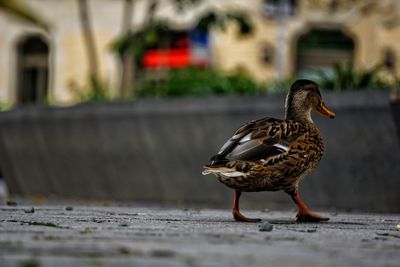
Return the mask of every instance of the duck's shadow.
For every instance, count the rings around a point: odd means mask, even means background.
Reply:
[[[323,225],[366,225],[366,223],[355,222],[343,221],[338,221],[334,220],[318,222],[297,222],[296,220],[292,219],[273,219],[271,220],[264,220],[262,221],[266,221],[272,224],[281,225],[310,225],[314,224]]]
[[[297,222],[295,218],[287,218],[267,219],[263,219],[259,222],[254,223],[246,222],[238,222],[232,219],[225,217],[210,217],[197,216],[190,218],[159,218],[151,219],[155,221],[175,222],[210,223],[216,223],[239,224],[261,224],[267,222],[274,225],[366,225],[366,223],[334,220],[325,221],[321,222]]]
[[[343,221],[341,221],[334,220],[319,222],[298,222],[293,218],[266,219],[263,219],[259,222],[254,223],[244,222],[238,222],[234,220],[230,219],[222,218],[194,218],[196,219],[191,219],[175,220],[177,221],[181,221],[202,223],[217,223],[240,224],[261,224],[267,222],[274,225],[366,225],[366,223]]]

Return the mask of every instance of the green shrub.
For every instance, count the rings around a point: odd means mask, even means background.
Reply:
[[[11,104],[8,102],[0,102],[0,112],[5,111],[11,108]]]
[[[359,70],[354,69],[353,65],[351,63],[342,65],[336,64],[333,68],[331,72],[327,72],[322,70],[317,71],[316,81],[320,86],[322,88],[326,90],[340,91],[345,90],[352,90],[375,89],[388,89],[394,86],[389,82],[380,77],[379,73],[381,69],[380,65],[374,68],[369,69]]]
[[[279,80],[275,80],[269,81],[266,85],[266,90],[267,92],[276,93],[287,93],[291,86],[294,82],[297,79],[291,78],[284,78],[286,79]]]
[[[101,102],[113,100],[110,94],[110,90],[105,83],[97,79],[95,79],[91,78],[90,80],[89,78],[89,83],[86,87],[82,87],[73,82],[69,84],[69,88],[71,91],[80,102]]]
[[[260,94],[266,91],[266,87],[265,86],[256,82],[244,71],[238,71],[232,74],[223,74],[212,69],[202,69],[191,67],[190,68],[175,70],[171,70],[165,80],[161,81],[142,81],[137,87],[135,95],[141,97],[157,97],[180,96],[195,96],[218,95],[243,94]]]

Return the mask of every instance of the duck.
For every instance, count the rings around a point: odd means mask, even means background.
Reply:
[[[330,118],[335,118],[335,113],[329,109],[323,100],[317,83],[306,79],[300,79],[293,83],[286,97],[285,108],[285,117],[281,119],[266,117],[251,121],[238,128],[231,137],[226,141],[217,154],[211,157],[208,163],[204,166],[203,175],[214,174],[221,183],[234,190],[232,215],[235,220],[241,222],[260,222],[260,218],[248,218],[239,211],[239,200],[242,192],[277,191],[282,190],[287,193],[298,207],[296,222],[319,222],[328,221],[329,217],[324,217],[311,211],[301,199],[298,190],[300,181],[318,165],[324,153],[324,143],[319,130],[312,119],[312,111],[314,110]]]

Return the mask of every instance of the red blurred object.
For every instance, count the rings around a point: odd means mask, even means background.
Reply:
[[[169,49],[148,50],[144,56],[143,61],[144,67],[148,69],[167,68],[182,68],[187,66],[191,64],[191,56],[189,48],[175,48]]]

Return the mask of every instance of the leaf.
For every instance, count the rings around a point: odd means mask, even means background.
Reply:
[[[238,24],[239,28],[239,34],[243,36],[249,35],[253,33],[254,26],[252,22],[247,13],[246,13],[242,11],[230,11],[232,12],[228,12],[226,16],[230,21]]]
[[[210,10],[203,15],[198,21],[196,27],[203,31],[208,31],[212,28],[217,28],[223,31],[227,28],[227,24],[232,23],[237,24],[239,30],[238,34],[241,36],[247,36],[251,34],[254,30],[254,26],[252,21],[249,16],[245,12],[236,10],[235,11],[221,12],[218,13],[213,10]]]
[[[382,65],[378,65],[371,69],[362,70],[358,70],[354,69],[353,64],[349,62],[341,65],[340,64],[336,64],[332,67],[333,75],[331,76],[326,75],[326,73],[322,71],[317,72],[318,77],[318,81],[323,89],[332,90],[355,90],[373,88],[389,88],[395,85],[389,83],[385,80],[381,79],[379,75],[379,71],[382,67]]]
[[[172,2],[177,10],[177,11],[182,12],[189,8],[191,8],[202,3],[204,1],[202,0],[172,0]]]
[[[42,28],[47,31],[49,30],[49,25],[37,14],[29,8],[23,4],[16,0],[0,0],[0,9],[4,10],[7,13],[34,24]]]
[[[217,14],[213,11],[210,11],[206,13],[198,20],[198,22],[196,26],[199,30],[204,32],[208,32],[211,27],[216,25],[217,23],[218,18]]]

